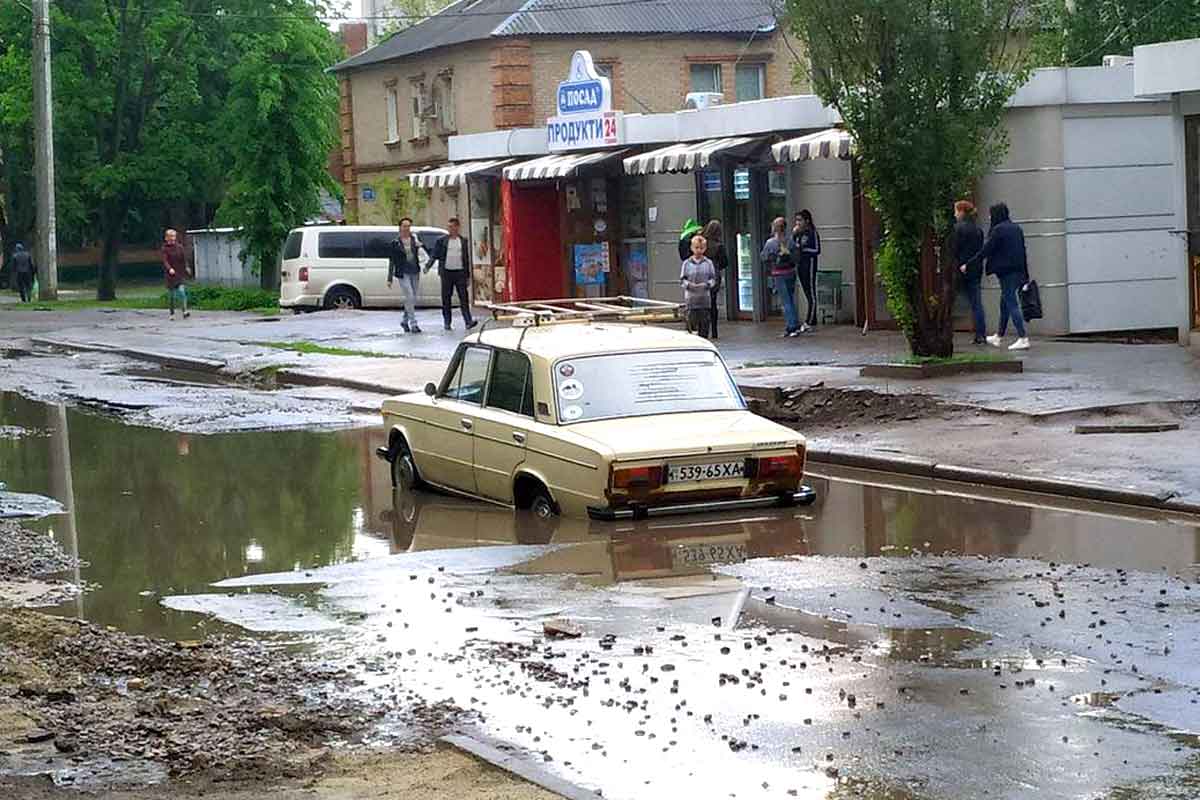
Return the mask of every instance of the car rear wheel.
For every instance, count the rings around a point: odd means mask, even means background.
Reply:
[[[393,486],[411,491],[419,489],[424,486],[410,449],[404,439],[399,439],[391,461],[391,469]]]
[[[325,306],[328,309],[339,310],[351,310],[361,308],[361,299],[356,291],[348,287],[335,287],[328,292],[325,299]]]
[[[538,520],[549,520],[553,518],[557,515],[557,510],[555,505],[546,488],[540,488],[535,495],[529,509]]]

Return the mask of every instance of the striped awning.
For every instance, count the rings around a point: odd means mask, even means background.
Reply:
[[[563,154],[554,154],[504,167],[504,178],[514,181],[555,179],[570,176],[583,167],[598,164],[604,161],[624,154],[627,150],[616,150],[612,151],[593,151]]]
[[[849,160],[854,152],[854,143],[849,133],[845,130],[833,128],[782,142],[771,147],[774,157],[779,163],[796,162],[817,159],[836,159]]]
[[[712,157],[719,153],[752,144],[759,140],[753,137],[734,137],[677,144],[624,159],[624,169],[627,174],[638,175],[686,172],[694,169],[707,167]]]
[[[418,188],[441,188],[461,185],[468,176],[500,167],[510,163],[514,159],[502,159],[445,164],[441,167],[408,175],[411,185]]]

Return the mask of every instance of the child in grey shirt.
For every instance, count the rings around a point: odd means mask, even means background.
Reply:
[[[692,256],[682,263],[680,278],[687,310],[688,328],[705,338],[709,336],[710,323],[711,289],[715,286],[717,275],[712,261],[706,257],[707,241],[702,235],[695,235],[691,241]]]

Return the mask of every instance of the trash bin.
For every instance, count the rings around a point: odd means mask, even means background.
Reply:
[[[817,273],[817,285],[816,290],[817,314],[818,324],[835,324],[842,304],[842,270],[825,270],[819,269]]]

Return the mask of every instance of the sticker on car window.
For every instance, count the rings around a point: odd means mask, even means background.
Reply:
[[[578,379],[569,379],[562,381],[559,385],[559,394],[561,398],[568,401],[572,401],[580,399],[584,393],[584,386]]]
[[[563,408],[562,413],[563,419],[567,421],[572,421],[580,419],[583,416],[584,410],[580,405],[568,405]]]
[[[559,367],[559,371],[562,376],[566,378],[569,378],[573,376],[575,372],[574,366],[570,364],[563,364]]]

